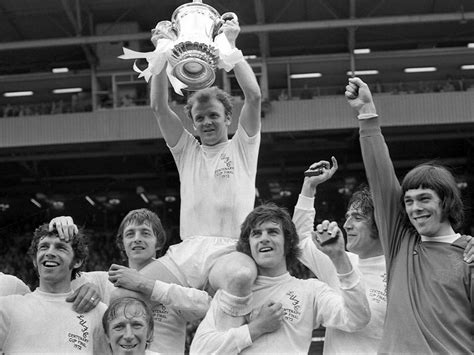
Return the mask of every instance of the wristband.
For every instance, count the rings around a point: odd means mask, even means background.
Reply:
[[[226,53],[224,56],[226,61],[231,64],[234,65],[244,60],[244,57],[242,51],[237,49],[238,48],[234,48],[230,53]]]
[[[375,113],[362,113],[364,114],[360,114],[357,116],[358,120],[366,120],[378,117],[379,116]]]

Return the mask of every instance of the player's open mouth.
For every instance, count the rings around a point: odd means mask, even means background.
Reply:
[[[59,266],[59,263],[54,261],[44,261],[42,264],[43,266],[48,267],[54,267]]]
[[[259,249],[259,252],[266,252],[273,251],[273,248],[269,247],[263,247]]]
[[[414,220],[419,223],[422,222],[426,221],[430,216],[428,215],[424,215],[420,216],[414,217]]]
[[[123,344],[119,345],[124,349],[129,350],[134,348],[139,344],[129,345],[121,345]]]

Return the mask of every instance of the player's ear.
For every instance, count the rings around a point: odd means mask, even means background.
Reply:
[[[77,269],[82,266],[83,262],[83,260],[76,259],[74,262],[73,269]]]

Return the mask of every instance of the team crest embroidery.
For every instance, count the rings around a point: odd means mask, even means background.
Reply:
[[[219,166],[215,171],[215,177],[226,178],[230,178],[232,174],[233,176],[234,174],[234,170],[235,170],[233,162],[230,158],[226,153],[222,153],[219,157],[220,161],[218,165]]]
[[[167,308],[163,304],[159,304],[152,308],[153,316],[153,318],[155,321],[162,322],[167,320],[169,312]]]
[[[285,294],[289,297],[288,298],[289,302],[284,305],[284,317],[287,321],[292,322],[294,322],[300,319],[301,315],[301,311],[302,307],[301,302],[298,298],[298,296],[294,291],[290,291]]]
[[[381,275],[380,276],[378,276],[382,278],[383,286],[384,284],[383,290],[381,290],[374,288],[369,288],[368,291],[368,298],[372,300],[373,302],[378,303],[386,303],[387,287],[387,274],[385,273]]]
[[[89,342],[89,328],[83,314],[81,314],[76,316],[79,320],[80,329],[81,333],[80,335],[71,333],[68,333],[69,342],[73,344],[73,347],[79,350],[86,348]]]

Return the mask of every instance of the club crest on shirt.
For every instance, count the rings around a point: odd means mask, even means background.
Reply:
[[[301,315],[302,305],[296,292],[292,291],[288,291],[285,295],[289,298],[283,302],[284,318],[290,322],[293,322],[299,319]]]
[[[215,171],[215,177],[218,178],[230,178],[232,174],[233,176],[234,174],[234,163],[226,153],[222,153],[219,158],[220,160],[218,166]]]
[[[168,316],[169,312],[167,308],[163,304],[159,304],[152,308],[153,316],[153,318],[155,321],[162,322],[166,320]]]
[[[80,335],[71,333],[70,331],[68,334],[68,341],[73,344],[73,347],[79,350],[86,348],[89,342],[89,328],[83,314],[81,314],[76,316],[79,320],[80,329],[81,333]]]
[[[384,287],[383,290],[382,290],[375,288],[368,288],[368,298],[374,302],[377,303],[386,303],[387,301],[387,275],[388,274],[384,273],[379,276],[380,278],[381,276]]]

